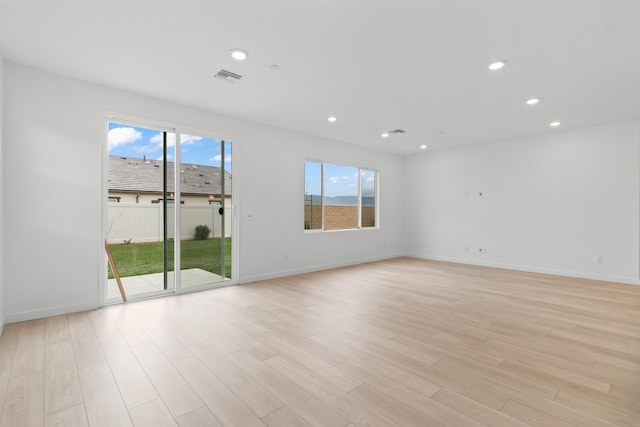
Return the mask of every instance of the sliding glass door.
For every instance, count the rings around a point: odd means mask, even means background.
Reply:
[[[231,142],[193,135],[181,134],[180,167],[179,175],[180,187],[180,228],[181,232],[180,249],[180,282],[182,289],[221,282],[231,279],[231,264],[232,226],[229,213],[232,205],[232,175],[231,164],[232,146]]]
[[[105,246],[109,259],[107,287],[107,303],[127,299],[136,299],[216,285],[231,279],[232,219],[230,215],[232,203],[231,142],[187,134],[172,129],[144,126],[115,120],[108,123],[107,229]]]

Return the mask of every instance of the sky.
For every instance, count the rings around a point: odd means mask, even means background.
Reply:
[[[161,131],[110,122],[108,129],[108,154],[136,158],[145,158],[153,160],[162,160],[163,148],[163,135]],[[220,167],[222,158],[221,153],[221,141],[215,139],[183,134],[181,134],[181,162],[185,163]],[[175,134],[167,134],[167,146],[168,161],[174,161],[175,155]],[[231,141],[225,141],[225,170],[231,172],[231,161],[232,145]]]
[[[163,135],[161,131],[111,122],[108,128],[108,154],[134,158],[145,158],[153,160],[162,160],[162,151]],[[359,169],[354,167],[325,163],[324,190],[324,195],[328,197],[345,196],[358,196],[358,175],[362,172],[362,196],[373,196],[375,192],[375,172]],[[181,162],[186,163],[219,167],[221,163],[221,141],[211,138],[181,134]],[[307,161],[305,165],[305,194],[321,195],[322,164],[317,162]],[[167,146],[168,161],[174,161],[175,155],[175,138],[174,134],[167,134]],[[225,142],[225,170],[231,172],[231,160],[232,142]]]
[[[325,197],[348,196],[358,196],[358,179],[359,169],[355,167],[345,166],[325,163],[324,190]],[[307,161],[305,164],[305,194],[321,195],[322,168],[322,164],[317,162]],[[373,196],[375,193],[375,172],[365,170],[361,170],[362,176],[362,196]]]

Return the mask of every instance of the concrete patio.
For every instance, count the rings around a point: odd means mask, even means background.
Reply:
[[[163,273],[155,273],[144,275],[124,277],[121,280],[128,300],[134,298],[138,295],[147,294],[161,291],[164,289],[163,280]],[[181,271],[181,287],[186,288],[192,286],[214,283],[224,280],[221,276],[199,268],[194,268]],[[108,279],[108,289],[107,300],[120,300],[121,298],[115,278],[113,279]],[[169,289],[173,289],[174,276],[172,272],[168,272],[168,285]]]

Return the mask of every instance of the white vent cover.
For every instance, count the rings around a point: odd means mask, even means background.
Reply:
[[[234,83],[242,78],[242,76],[240,75],[227,70],[221,69],[221,70],[217,72],[214,76],[214,78],[223,81],[231,83]]]

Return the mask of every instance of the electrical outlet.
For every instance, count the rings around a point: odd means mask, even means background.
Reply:
[[[604,259],[603,256],[598,256],[596,262],[597,260],[597,264],[602,264],[604,263]]]
[[[285,262],[288,261],[288,254],[284,254],[283,258]]]
[[[478,249],[479,253],[485,254],[488,253],[488,249],[486,248],[480,248]]]
[[[465,252],[469,252],[469,246],[467,245],[465,245],[464,250]]]

